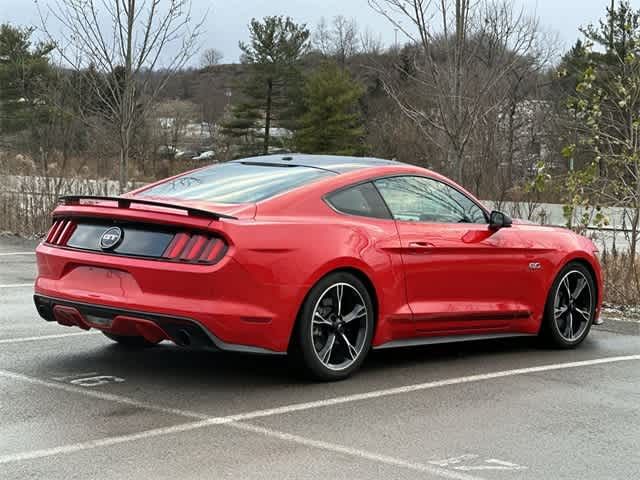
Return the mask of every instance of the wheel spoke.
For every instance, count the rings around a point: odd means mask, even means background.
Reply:
[[[587,283],[584,277],[581,277],[577,282],[576,287],[572,295],[573,300],[574,299],[575,301],[582,292]]]
[[[573,337],[574,332],[573,331],[573,317],[571,311],[567,316],[566,324],[565,328],[564,335],[566,339],[571,340]]]
[[[565,277],[563,281],[563,285],[565,288],[567,292],[568,298],[571,298],[571,293],[568,276],[566,277]]]
[[[347,324],[356,319],[357,319],[367,315],[366,307],[363,305],[356,305],[352,311],[343,317],[343,320],[345,324]]]
[[[326,288],[315,303],[315,307],[310,320],[312,347],[317,360],[327,368],[336,371],[342,371],[346,369],[356,361],[367,339],[368,321],[368,310],[363,296],[356,287],[347,282],[336,282]]]
[[[344,333],[340,333],[341,337],[345,345],[352,360],[356,358],[358,354],[358,352],[356,348],[350,343],[348,339]]]
[[[578,270],[572,270],[565,274],[556,290],[554,305],[554,319],[557,330],[560,335],[564,340],[572,342],[580,340],[584,335],[588,328],[588,322],[591,321],[593,300],[589,279],[584,273]]]
[[[554,317],[556,320],[566,313],[569,307],[567,305],[563,305],[563,306],[558,308],[556,307],[554,311]]]
[[[326,345],[323,348],[318,354],[320,358],[323,363],[328,364],[332,353],[335,342],[336,336],[335,334],[332,334],[328,337]]]
[[[337,310],[337,315],[340,316],[342,311],[342,300],[344,291],[344,287],[342,284],[338,284],[337,286],[336,284],[337,294],[338,307]]]
[[[332,326],[333,324],[332,322],[324,318],[320,313],[316,311],[314,316],[313,323],[316,324]]]
[[[588,322],[590,319],[590,315],[591,317],[590,311],[581,309],[577,307],[575,307],[575,310]]]

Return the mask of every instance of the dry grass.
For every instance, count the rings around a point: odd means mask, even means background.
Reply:
[[[640,284],[639,280],[640,270],[640,258],[636,258],[632,260],[631,256],[625,253],[609,253],[605,252],[601,257],[604,279],[604,302],[610,305],[625,306],[635,306],[640,305]]]
[[[76,194],[91,195],[117,195],[117,183],[76,177],[18,176],[0,176],[0,231],[8,232],[29,237],[37,237],[44,234],[51,225],[51,212],[55,209],[60,196]]]
[[[88,168],[87,164],[96,165],[97,159],[90,162],[77,159],[67,162],[65,168],[60,168],[57,163],[51,163],[46,172],[31,159],[27,157],[0,152],[0,232],[8,232],[29,237],[36,237],[45,233],[51,224],[51,213],[55,208],[61,195],[118,195],[119,189],[116,181],[105,178],[98,178],[94,171]],[[175,175],[196,168],[206,165],[192,160],[175,160],[171,162],[164,160],[157,163],[158,170],[155,175],[147,176],[132,168],[130,172],[130,185],[128,191],[157,179]]]

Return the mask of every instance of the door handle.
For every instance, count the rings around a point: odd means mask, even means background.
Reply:
[[[431,249],[435,247],[436,246],[428,242],[416,241],[418,242],[410,242],[409,244],[409,248],[416,249],[420,249],[424,250]]]

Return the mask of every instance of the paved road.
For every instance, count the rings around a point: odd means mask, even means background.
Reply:
[[[568,353],[541,349],[530,341],[486,342],[383,352],[372,355],[359,375],[343,383],[311,384],[296,378],[285,358],[251,357],[184,350],[167,344],[143,351],[124,351],[99,334],[85,333],[45,323],[34,313],[29,285],[34,275],[33,255],[5,255],[28,251],[32,246],[3,240],[0,245],[0,329],[0,479],[100,479],[292,478],[369,479],[373,478],[490,480],[515,479],[640,479],[640,337],[595,331],[582,348]]]

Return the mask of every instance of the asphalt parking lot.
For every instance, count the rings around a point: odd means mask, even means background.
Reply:
[[[31,298],[35,269],[32,243],[0,238],[0,479],[234,478],[351,479],[391,478],[416,479],[640,479],[640,337],[596,330],[579,350],[564,352],[542,349],[530,340],[472,343],[374,353],[357,376],[347,381],[330,384],[311,384],[296,377],[286,358],[242,356],[187,350],[167,344],[141,351],[122,350],[100,334],[45,323],[37,316]]]

